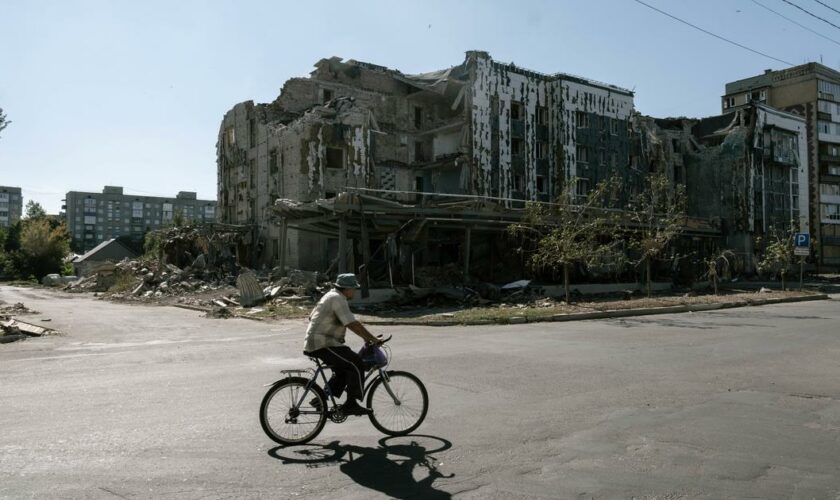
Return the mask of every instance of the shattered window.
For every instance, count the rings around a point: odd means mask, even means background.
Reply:
[[[344,168],[344,150],[340,148],[336,148],[326,147],[326,167],[339,169]]]
[[[517,138],[512,138],[511,141],[511,154],[515,156],[517,155],[521,155],[523,149],[522,144],[522,140]]]
[[[515,175],[513,179],[514,181],[514,190],[517,191],[524,191],[524,177],[521,175]]]
[[[589,116],[586,112],[582,111],[575,111],[575,120],[577,127],[582,128],[589,128]]]
[[[546,158],[548,149],[548,144],[543,141],[538,141],[536,144],[536,155],[537,159],[542,159]]]
[[[588,162],[588,149],[585,147],[587,146],[579,145],[577,146],[576,147],[576,153],[577,161],[580,162]]]
[[[545,187],[545,180],[543,176],[537,176],[536,181],[537,187],[537,191],[542,194],[546,192]]]
[[[543,106],[539,106],[537,109],[537,125],[545,126],[548,125],[548,112],[547,108]]]
[[[585,198],[587,196],[589,189],[589,179],[585,178],[577,178],[575,188],[575,193],[577,197],[581,198]]]
[[[415,128],[421,128],[423,123],[422,114],[422,108],[418,106],[414,107],[414,124]]]
[[[523,118],[522,107],[522,103],[515,101],[511,101],[511,105],[510,116],[511,120],[522,120]]]

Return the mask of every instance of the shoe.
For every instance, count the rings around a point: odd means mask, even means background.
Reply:
[[[370,415],[374,412],[369,408],[360,406],[356,401],[352,400],[341,406],[341,410],[343,414],[348,415],[355,415],[359,416]]]

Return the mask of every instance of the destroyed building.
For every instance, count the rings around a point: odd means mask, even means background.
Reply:
[[[686,186],[688,215],[710,221],[719,232],[720,241],[680,240],[680,253],[706,254],[716,249],[730,249],[740,256],[742,271],[754,270],[757,237],[768,236],[771,230],[809,232],[809,202],[806,121],[803,117],[781,111],[760,103],[754,103],[723,115],[700,119],[676,118],[660,119],[639,115],[633,116],[634,144],[631,161],[633,165],[666,174],[673,183],[681,183]],[[710,243],[716,248],[702,248]]]
[[[782,70],[774,71],[769,69],[760,74],[725,84],[725,93],[721,99],[722,112],[727,113],[758,102],[799,115],[806,120],[805,154],[800,159],[808,165],[808,181],[810,200],[808,208],[809,226],[816,263],[823,268],[840,269],[840,72],[819,63],[807,63]]]
[[[310,77],[287,80],[278,98],[269,104],[239,103],[226,113],[219,129],[217,149],[219,220],[226,223],[254,225],[258,230],[256,265],[277,265],[316,270],[356,269],[352,262],[355,254],[369,254],[373,259],[407,253],[379,251],[399,245],[390,231],[411,222],[414,237],[405,241],[423,240],[423,248],[411,248],[410,258],[401,257],[401,266],[464,264],[464,273],[469,273],[470,252],[504,269],[503,260],[510,252],[497,235],[510,220],[506,209],[521,208],[526,200],[550,201],[568,187],[582,194],[613,173],[627,172],[630,155],[630,118],[634,108],[632,91],[563,73],[547,75],[495,61],[486,52],[470,51],[460,65],[431,73],[410,75],[380,66],[336,57],[319,61]],[[336,196],[353,191],[353,206],[363,202],[374,211],[355,211],[356,224],[341,223]],[[370,239],[361,251],[352,242]],[[399,212],[403,215],[385,222],[385,216]],[[300,203],[316,203],[315,208],[301,209]],[[577,186],[568,186],[569,179],[577,179]],[[429,233],[430,225],[440,229]]]

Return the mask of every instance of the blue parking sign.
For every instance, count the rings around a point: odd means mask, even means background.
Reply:
[[[810,244],[810,237],[809,233],[796,233],[794,241],[795,241],[795,247],[809,248]]]

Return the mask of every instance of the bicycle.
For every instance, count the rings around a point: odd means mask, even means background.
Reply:
[[[262,401],[259,414],[261,426],[270,439],[282,445],[300,445],[311,441],[322,431],[328,418],[335,423],[343,423],[347,418],[329,390],[325,371],[331,368],[318,359],[310,357],[316,368],[281,370],[284,377],[272,383]],[[415,375],[405,371],[387,370],[391,360],[391,349],[384,344],[391,340],[390,336],[378,345],[368,344],[360,350],[367,372],[364,382],[363,399],[373,411],[369,418],[374,427],[385,434],[392,436],[401,436],[411,433],[421,425],[428,411],[428,396],[425,386]],[[317,383],[319,378],[323,380],[323,387]]]

